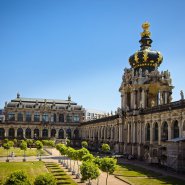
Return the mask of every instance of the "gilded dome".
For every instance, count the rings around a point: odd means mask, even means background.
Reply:
[[[161,53],[159,51],[151,50],[151,45],[152,41],[150,37],[151,35],[150,31],[149,30],[150,24],[147,22],[146,22],[142,24],[143,31],[141,34],[141,40],[139,41],[141,45],[141,49],[140,50],[135,52],[134,54],[129,57],[129,62],[132,68],[137,69],[141,68],[144,70],[152,71],[162,63],[163,57]]]

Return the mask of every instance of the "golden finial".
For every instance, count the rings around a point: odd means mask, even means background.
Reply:
[[[145,21],[142,25],[143,30],[149,30],[150,24],[150,23],[146,21],[146,23]]]
[[[149,38],[151,34],[149,30],[150,26],[150,23],[146,21],[146,23],[145,21],[142,25],[143,31],[141,34],[141,37],[148,36]]]

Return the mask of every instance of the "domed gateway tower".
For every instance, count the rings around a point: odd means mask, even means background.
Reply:
[[[121,107],[124,112],[129,112],[133,110],[136,112],[140,109],[150,108],[156,106],[164,104],[170,103],[172,99],[171,96],[173,87],[171,83],[172,81],[170,77],[170,73],[167,71],[163,71],[159,72],[158,69],[163,60],[163,56],[160,52],[151,49],[152,39],[150,38],[151,32],[149,31],[150,25],[148,22],[142,24],[143,31],[141,34],[141,38],[139,42],[141,45],[139,50],[129,57],[129,63],[131,66],[131,68],[125,68],[124,73],[122,78],[122,82],[121,86],[119,90],[121,94]]]

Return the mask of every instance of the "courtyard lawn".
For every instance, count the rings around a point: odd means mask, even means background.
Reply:
[[[7,176],[8,176],[13,172],[19,170],[23,170],[28,176],[29,180],[33,183],[34,180],[36,176],[40,175],[40,174],[48,172],[47,168],[46,168],[44,163],[42,162],[9,162],[11,163],[0,162],[0,184],[4,182]]]
[[[19,148],[16,148],[12,147],[9,151],[8,149],[9,157],[13,151],[14,152],[14,156],[23,156],[24,152],[24,151]],[[28,148],[25,153],[27,157],[28,156],[37,156],[38,152],[36,148]],[[6,150],[2,147],[0,147],[0,157],[6,157],[7,155],[7,150]],[[49,155],[46,151],[42,150],[42,155]]]
[[[171,177],[162,176],[162,174],[153,172],[140,167],[137,167],[133,165],[127,164],[123,165],[117,165],[116,172],[115,170],[114,175],[118,178],[126,181],[134,185],[149,185],[147,184],[154,185],[184,185],[185,183],[185,181],[184,181]]]

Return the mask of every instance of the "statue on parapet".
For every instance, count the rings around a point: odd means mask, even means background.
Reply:
[[[184,100],[184,94],[182,90],[180,92],[181,100]]]

